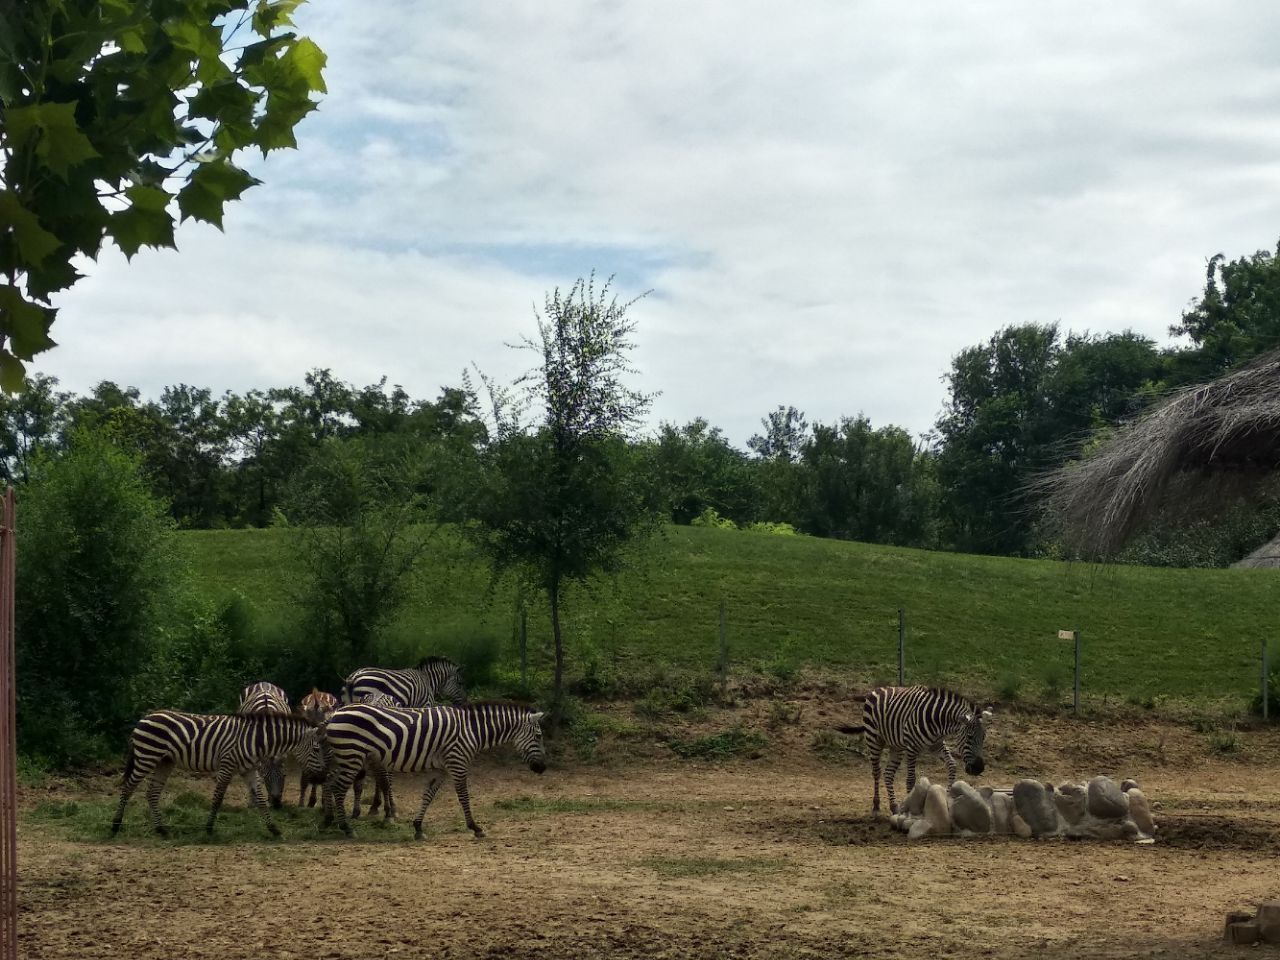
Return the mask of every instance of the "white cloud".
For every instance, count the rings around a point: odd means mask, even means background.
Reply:
[[[1280,126],[1275,120],[1280,74],[1272,49],[1280,8],[1251,1],[1218,18],[1189,3],[1080,4],[714,3],[427,4],[398,0],[310,0],[300,24],[329,53],[329,97],[300,131],[301,149],[254,165],[264,182],[228,215],[226,236],[192,225],[179,232],[182,255],[143,253],[128,268],[109,256],[67,298],[54,337],[65,343],[42,365],[77,390],[105,377],[152,389],[178,380],[239,389],[298,381],[306,367],[324,366],[357,383],[385,374],[420,396],[431,395],[472,359],[497,374],[523,365],[501,345],[532,329],[531,303],[590,269],[619,273],[626,296],[651,286],[656,294],[636,306],[645,389],[663,390],[655,414],[679,422],[703,414],[741,444],[773,405],[792,402],[819,420],[864,411],[876,422],[927,430],[944,400],[943,375],[953,354],[1009,323],[1058,320],[1077,331],[1134,328],[1160,339],[1202,283],[1204,258],[1221,250],[1238,257],[1280,237]]]

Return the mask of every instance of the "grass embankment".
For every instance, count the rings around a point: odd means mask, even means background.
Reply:
[[[719,603],[724,601],[732,669],[788,673],[804,665],[880,683],[896,678],[897,608],[907,610],[907,682],[947,682],[977,693],[1070,697],[1072,645],[1055,637],[1062,627],[1083,630],[1085,699],[1149,703],[1155,698],[1244,701],[1257,692],[1259,643],[1269,633],[1280,598],[1280,574],[1269,571],[1105,567],[940,553],[816,539],[670,526],[638,554],[627,573],[570,597],[565,633],[576,675],[648,677],[657,665],[709,676],[715,669]],[[446,532],[418,576],[408,608],[390,631],[379,660],[396,664],[427,653],[457,654],[460,644],[486,642],[496,645],[500,667],[509,677],[519,663],[514,634],[516,599],[512,584],[491,584],[485,568]],[[262,620],[285,623],[293,616],[288,599],[291,561],[283,530],[186,532],[202,584],[216,600],[240,591]],[[551,639],[544,606],[534,601],[528,619],[531,670],[545,674]]]

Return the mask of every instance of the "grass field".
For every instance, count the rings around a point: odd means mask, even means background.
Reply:
[[[907,680],[957,684],[973,692],[1041,700],[1070,698],[1072,645],[1055,637],[1060,628],[1083,630],[1085,700],[1151,704],[1162,698],[1243,703],[1258,691],[1259,649],[1280,605],[1280,575],[1272,571],[1167,569],[1071,564],[921,551],[810,538],[670,526],[636,554],[626,573],[570,596],[565,632],[576,675],[643,676],[657,664],[709,676],[715,668],[719,603],[725,603],[732,671],[789,674],[804,666],[880,683],[896,677],[897,608],[907,611]],[[510,583],[492,583],[485,569],[457,539],[444,532],[417,577],[409,607],[390,631],[379,659],[397,663],[427,653],[457,653],[460,644],[486,640],[499,646],[503,670],[515,670],[515,589]],[[238,591],[264,621],[286,622],[295,615],[290,603],[291,558],[285,530],[184,532],[202,585],[219,601]],[[550,633],[543,604],[532,603],[529,616],[530,664],[535,671],[546,671]]]

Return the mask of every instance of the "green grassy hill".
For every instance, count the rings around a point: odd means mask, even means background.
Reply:
[[[657,660],[687,671],[714,671],[719,603],[725,601],[733,670],[792,670],[804,664],[882,683],[896,676],[897,607],[907,610],[907,681],[949,683],[985,695],[1016,684],[1023,696],[1041,698],[1046,688],[1071,691],[1071,644],[1055,637],[1060,627],[1083,630],[1085,699],[1140,702],[1155,698],[1243,701],[1258,691],[1259,642],[1272,631],[1280,605],[1280,575],[1270,571],[1105,567],[930,552],[808,538],[671,526],[640,552],[625,574],[570,597],[566,636],[576,672],[593,669],[639,675]],[[496,644],[504,671],[516,665],[514,588],[508,583],[491,584],[484,568],[454,539],[444,533],[414,586],[412,605],[390,632],[378,659],[395,664],[432,652],[456,653],[461,643]],[[292,571],[285,530],[185,532],[204,589],[220,600],[239,590],[262,620],[286,623],[292,616],[288,586]],[[530,659],[535,669],[545,670],[550,633],[543,604],[534,604],[529,615]]]

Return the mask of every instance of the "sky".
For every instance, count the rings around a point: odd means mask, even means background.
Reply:
[[[795,405],[814,423],[860,414],[920,434],[930,429],[946,401],[945,375],[953,355],[1009,324],[1050,321],[1077,332],[1137,331],[1160,342],[1203,286],[1206,258],[1276,248],[1280,219],[1280,3],[1245,0],[1215,10],[1175,0],[1092,3],[800,1],[479,3],[408,0],[308,0],[296,22],[328,54],[327,96],[298,129],[299,149],[243,158],[262,183],[228,208],[223,231],[191,221],[177,231],[178,251],[144,250],[129,263],[112,247],[86,269],[89,276],[57,300],[56,348],[33,364],[78,393],[107,378],[154,395],[179,381],[224,391],[300,383],[306,370],[323,367],[359,387],[383,377],[428,400],[473,365],[502,381],[524,372],[532,358],[506,345],[533,333],[544,295],[594,271],[634,304],[636,387],[656,392],[652,423],[705,418],[741,446],[776,405]]]

